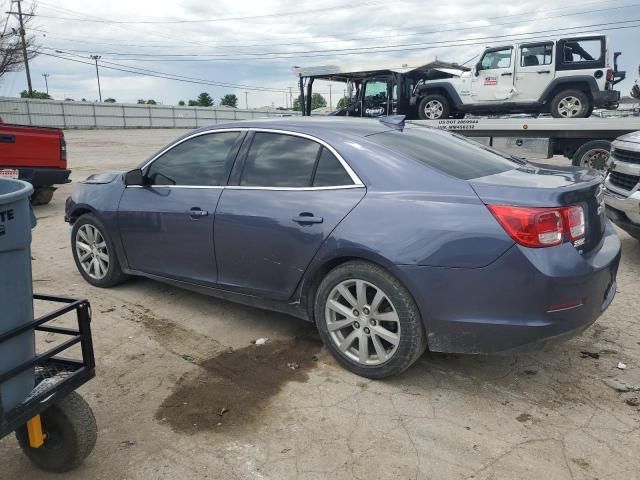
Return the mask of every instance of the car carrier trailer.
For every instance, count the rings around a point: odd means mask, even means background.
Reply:
[[[591,118],[580,119],[530,118],[506,118],[498,119],[474,118],[435,120],[415,120],[411,123],[455,132],[514,156],[530,159],[540,159],[549,158],[554,155],[562,155],[570,159],[575,166],[587,166],[603,170],[609,157],[611,142],[621,135],[640,130],[640,117],[612,118]]]

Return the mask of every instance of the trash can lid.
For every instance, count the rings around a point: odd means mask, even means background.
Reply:
[[[8,179],[0,179],[0,205],[11,203],[30,196],[33,192],[33,188],[31,184],[20,180]]]

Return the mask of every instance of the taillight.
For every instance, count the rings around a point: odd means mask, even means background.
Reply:
[[[562,243],[565,235],[572,241],[577,240],[585,236],[585,225],[584,212],[582,206],[575,206],[552,208],[525,207],[502,205],[487,205],[490,211],[509,235],[519,244],[528,247],[536,248],[554,246]]]
[[[607,72],[607,77],[606,75],[607,81],[612,81],[614,78],[614,71],[612,69],[608,69]]]
[[[65,137],[60,137],[60,158],[61,162],[66,162],[67,160],[67,155],[66,142],[64,138]]]

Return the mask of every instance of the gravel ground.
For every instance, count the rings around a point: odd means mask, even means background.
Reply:
[[[34,284],[38,292],[88,297],[93,305],[93,335],[97,360],[97,378],[79,389],[94,410],[100,431],[95,451],[77,471],[63,476],[67,479],[363,479],[367,478],[436,479],[640,479],[640,392],[619,392],[622,383],[640,388],[640,295],[640,244],[621,231],[623,250],[616,300],[594,326],[572,341],[529,354],[501,357],[425,354],[407,373],[386,381],[369,381],[342,370],[318,343],[313,327],[289,316],[244,307],[140,278],[106,291],[86,285],[74,266],[69,245],[69,227],[63,222],[64,200],[74,188],[73,184],[58,189],[51,204],[35,209],[38,220],[32,247]],[[129,168],[181,132],[174,130],[70,131],[66,133],[74,182],[100,170]],[[13,436],[0,440],[1,478],[25,480],[55,478],[35,470],[22,455]],[[261,348],[250,343],[261,336],[273,340]],[[626,364],[626,370],[617,369],[618,361]]]

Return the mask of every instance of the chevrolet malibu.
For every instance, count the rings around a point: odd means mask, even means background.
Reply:
[[[344,367],[364,377],[381,378],[403,372],[424,352],[495,353],[524,349],[579,333],[593,323],[610,304],[616,292],[616,274],[620,258],[620,242],[604,213],[602,178],[593,170],[537,165],[506,156],[457,135],[393,119],[376,121],[329,118],[246,121],[193,130],[157,152],[129,172],[108,172],[90,176],[66,202],[66,220],[72,224],[72,250],[79,273],[92,285],[110,288],[134,274],[253,306],[284,312],[315,323],[325,345]]]

